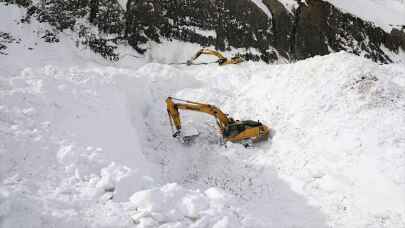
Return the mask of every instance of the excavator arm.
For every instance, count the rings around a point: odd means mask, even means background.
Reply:
[[[226,127],[235,121],[231,118],[228,118],[227,114],[223,113],[220,109],[215,106],[207,104],[194,102],[185,100],[175,99],[177,98],[168,97],[166,100],[168,114],[169,116],[170,122],[174,124],[176,131],[173,136],[177,136],[181,130],[181,119],[180,115],[179,110],[187,110],[200,112],[208,114],[212,116],[216,119],[218,125],[222,132],[223,132]]]
[[[204,48],[200,50],[196,53],[196,55],[190,60],[193,61],[195,60],[203,54],[207,55],[211,55],[217,57],[219,59],[227,59],[222,55],[223,54],[217,51],[205,48]]]
[[[239,57],[234,57],[230,59],[226,58],[222,53],[215,50],[212,50],[207,48],[203,48],[197,52],[192,58],[192,59],[187,62],[187,64],[191,64],[198,58],[202,55],[209,55],[214,56],[218,58],[217,62],[221,65],[232,64],[237,64],[242,62],[242,59]]]

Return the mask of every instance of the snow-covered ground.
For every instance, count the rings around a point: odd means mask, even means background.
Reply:
[[[178,60],[179,55],[168,55],[163,59],[161,52],[151,52],[146,59],[125,57],[121,63],[109,63],[87,51],[74,49],[68,34],[60,34],[62,42],[55,44],[44,43],[38,36],[38,30],[47,29],[47,25],[29,24],[16,24],[22,12],[19,8],[0,6],[1,31],[5,31],[21,41],[8,44],[7,55],[0,55],[0,227],[158,227],[165,228],[184,227],[245,228],[268,227],[405,227],[405,66],[400,64],[378,65],[368,60],[345,53],[312,58],[292,64],[271,65],[252,63],[220,67],[215,65],[197,66],[168,65],[147,62],[151,60],[168,62]],[[167,96],[171,96],[214,104],[238,119],[259,119],[273,128],[272,140],[247,149],[237,144],[219,145],[214,119],[198,113],[184,113],[184,127],[198,129],[200,135],[192,145],[184,145],[172,138],[164,100]]]

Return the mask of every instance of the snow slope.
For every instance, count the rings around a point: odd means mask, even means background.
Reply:
[[[272,17],[271,13],[267,6],[264,4],[262,0],[250,0],[254,3],[270,18]]]
[[[382,65],[345,53],[312,58],[292,64],[271,65],[252,63],[221,67],[214,65],[185,67],[146,62],[150,60],[173,61],[180,56],[150,56],[146,59],[127,59],[117,64],[108,63],[87,51],[73,49],[68,34],[60,34],[63,42],[51,45],[43,42],[37,32],[49,27],[37,24],[15,24],[22,12],[18,7],[0,7],[2,29],[21,39],[20,43],[7,44],[9,54],[0,56],[0,227],[213,227],[217,228],[232,227],[405,227],[405,66],[397,64]],[[247,149],[237,144],[220,145],[214,119],[198,113],[184,113],[184,127],[198,129],[200,135],[192,145],[183,145],[172,138],[164,101],[167,96],[171,96],[215,104],[235,118],[246,119],[259,119],[273,127],[272,140]]]
[[[298,1],[292,0],[277,0],[282,4],[283,4],[286,9],[290,11],[289,12],[293,14],[293,9],[295,9],[300,5],[296,2]],[[306,1],[302,1],[300,2],[304,2]]]
[[[321,206],[321,211],[328,216],[328,223],[334,227],[364,227],[371,226],[404,227],[405,200],[404,169],[405,136],[404,70],[403,65],[395,65],[379,66],[366,60],[344,53],[340,53],[323,57],[317,57],[289,65],[268,66],[252,65],[235,66],[224,68],[197,70],[191,73],[209,85],[195,90],[186,89],[176,95],[191,100],[201,100],[217,104],[233,115],[243,119],[256,117],[272,125],[276,132],[271,145],[264,145],[256,149],[257,154],[248,153],[249,160],[275,168],[280,176],[289,183],[294,191],[306,196],[311,205]],[[207,176],[225,175],[226,171],[211,171],[217,169],[214,165],[209,167]],[[255,174],[256,184],[263,184],[266,174]],[[242,194],[247,198],[252,189],[245,189]],[[266,200],[253,201],[253,208]],[[216,154],[227,153],[215,151]],[[229,176],[234,177],[235,171]],[[233,156],[232,160],[238,159]]]

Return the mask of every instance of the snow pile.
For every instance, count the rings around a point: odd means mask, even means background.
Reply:
[[[289,65],[261,66],[256,64],[230,67],[226,69],[205,69],[202,73],[194,72],[197,78],[204,81],[206,85],[204,89],[182,91],[178,94],[187,99],[201,100],[217,104],[236,117],[243,119],[256,117],[272,125],[275,131],[271,147],[265,149],[266,155],[257,154],[257,160],[265,160],[272,164],[295,191],[306,196],[313,205],[318,205],[328,217],[329,223],[337,227],[364,227],[377,224],[387,224],[391,227],[403,227],[405,223],[405,169],[404,141],[405,129],[405,71],[402,65],[391,65],[379,66],[372,62],[346,53],[339,53],[322,57],[316,57]],[[381,217],[383,221],[378,222]]]
[[[204,192],[188,190],[174,183],[175,184],[168,184],[162,187],[143,191],[135,193],[130,199],[135,209],[131,216],[137,227],[174,227],[178,228],[183,227],[203,228],[204,227],[222,228],[243,227],[258,227],[258,224],[252,224],[253,221],[245,220],[237,209],[230,205],[229,200],[230,196],[218,188],[212,188],[208,189]],[[242,224],[248,222],[250,224]]]
[[[185,148],[171,141],[168,120],[150,126],[149,147],[158,148],[146,153],[163,160],[169,177],[174,182],[187,183],[186,187],[203,186],[217,186],[239,197],[244,208],[261,221],[275,226],[296,225],[303,227],[323,227],[327,224],[340,227],[366,227],[370,225],[389,224],[393,227],[402,227],[404,223],[405,196],[404,145],[404,80],[405,71],[402,65],[396,64],[380,66],[368,60],[346,53],[339,53],[321,57],[317,57],[291,64],[269,66],[262,64],[245,63],[241,65],[220,67],[214,66],[174,68],[155,64],[147,65],[137,72],[164,80],[166,75],[175,75],[179,83],[188,80],[198,80],[191,86],[178,86],[172,91],[161,91],[161,87],[152,89],[153,104],[163,101],[166,93],[181,98],[214,104],[237,119],[247,119],[256,118],[271,125],[275,132],[272,141],[259,146],[248,152],[238,145],[228,145],[228,149],[217,145],[219,138],[215,130],[215,122],[211,117],[195,113],[182,112],[184,125],[198,129],[200,133],[193,146]],[[146,118],[163,120],[167,118],[165,110],[158,106],[151,106]],[[301,196],[308,200],[309,204],[302,200]],[[295,220],[288,220],[287,214]],[[168,156],[165,151],[171,151]],[[276,170],[278,176],[272,172]]]
[[[47,66],[36,70],[28,68],[16,76],[2,77],[0,99],[0,127],[1,131],[0,176],[2,183],[0,187],[0,216],[5,227],[24,227],[28,220],[32,227],[56,226],[61,227],[84,227],[91,223],[95,226],[106,225],[106,222],[116,223],[115,227],[128,223],[129,219],[120,204],[110,201],[126,201],[133,192],[152,185],[154,181],[147,176],[149,168],[140,154],[133,152],[139,149],[136,141],[137,137],[133,130],[127,127],[132,124],[128,120],[124,102],[116,102],[123,99],[114,87],[111,77],[105,73],[99,74],[95,69],[82,71],[75,68],[63,69]],[[118,211],[119,216],[104,210],[99,204],[106,204],[113,211]],[[123,165],[139,162],[136,168]]]

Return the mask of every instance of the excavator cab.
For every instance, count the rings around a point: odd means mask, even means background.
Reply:
[[[230,124],[224,129],[223,133],[223,137],[227,139],[227,141],[240,142],[246,146],[260,141],[267,140],[269,136],[269,129],[259,121],[247,120],[242,121],[236,121]]]
[[[225,64],[227,61],[227,59],[225,58],[221,58],[217,60],[218,64],[221,65]]]
[[[246,126],[239,121],[229,125],[228,127],[224,129],[223,136],[227,138],[228,137],[233,137],[239,134],[245,130],[246,128]]]
[[[232,57],[230,62],[233,64],[238,64],[244,61],[242,58],[243,57],[237,56],[233,57]]]

